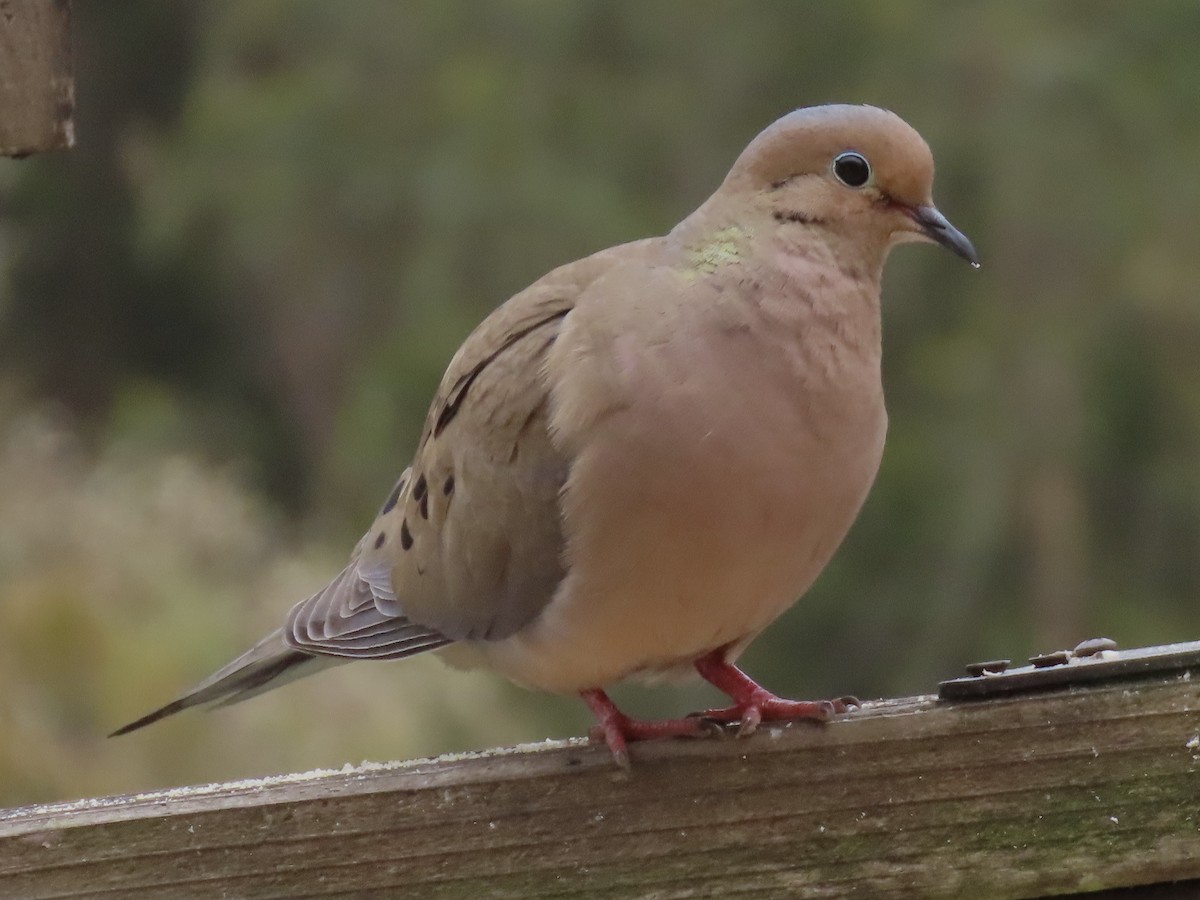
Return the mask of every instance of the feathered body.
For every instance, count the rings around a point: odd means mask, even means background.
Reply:
[[[685,671],[711,653],[723,666],[806,591],[834,553],[861,508],[881,461],[887,422],[881,385],[880,280],[888,250],[902,240],[934,239],[970,257],[970,245],[931,206],[932,161],[924,141],[896,116],[870,107],[822,107],[786,115],[751,142],[716,193],[668,234],[615,247],[555,270],[503,304],[470,335],[451,362],[429,412],[417,452],[344,570],[328,587],[292,610],[285,627],[180,700],[122,730],[129,730],[197,702],[239,698],[327,662],[439,652],[454,666],[485,666],[529,687],[558,693],[595,692],[623,678]],[[850,186],[836,168],[848,152],[870,162],[870,182]]]

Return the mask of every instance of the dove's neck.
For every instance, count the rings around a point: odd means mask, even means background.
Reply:
[[[881,348],[880,281],[887,248],[886,237],[876,241],[873,235],[848,235],[818,223],[780,222],[771,217],[726,209],[710,201],[681,223],[671,234],[681,251],[691,277],[734,288],[720,292],[724,300],[754,307],[743,311],[766,326],[779,340],[803,340],[806,346],[833,345],[851,351],[854,357],[877,364]],[[814,341],[817,334],[825,335],[826,340]]]

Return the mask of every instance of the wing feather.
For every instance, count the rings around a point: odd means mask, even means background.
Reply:
[[[418,450],[344,570],[325,588],[293,609],[283,632],[289,645],[306,653],[354,658],[392,658],[438,648],[456,640],[499,640],[519,630],[543,610],[563,576],[563,538],[559,501],[570,463],[549,436],[550,388],[544,370],[545,359],[580,292],[600,274],[645,246],[643,241],[604,251],[554,271],[498,308],[475,329],[452,359],[429,411]]]

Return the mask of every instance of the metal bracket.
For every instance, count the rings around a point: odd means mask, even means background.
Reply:
[[[1066,650],[1031,658],[1029,665],[1009,669],[1009,660],[977,663],[966,668],[971,675],[940,682],[938,695],[940,700],[974,700],[1008,694],[1024,693],[1165,672],[1182,672],[1200,668],[1200,641],[1121,650],[1109,639],[1100,638],[1082,642],[1073,650]]]

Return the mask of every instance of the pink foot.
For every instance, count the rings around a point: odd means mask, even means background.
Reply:
[[[627,742],[660,739],[670,737],[699,737],[711,735],[714,729],[706,720],[694,717],[650,721],[633,719],[621,712],[602,689],[589,689],[581,692],[581,696],[598,720],[589,732],[589,738],[597,742],[602,741],[607,744],[618,766],[628,771],[631,767]]]
[[[860,705],[855,697],[845,697],[830,701],[800,701],[783,699],[764,689],[738,668],[724,659],[727,648],[722,647],[696,660],[695,667],[702,677],[734,700],[734,706],[710,710],[698,715],[706,720],[739,724],[738,736],[745,736],[753,733],[763,721],[810,719],[821,721]]]

